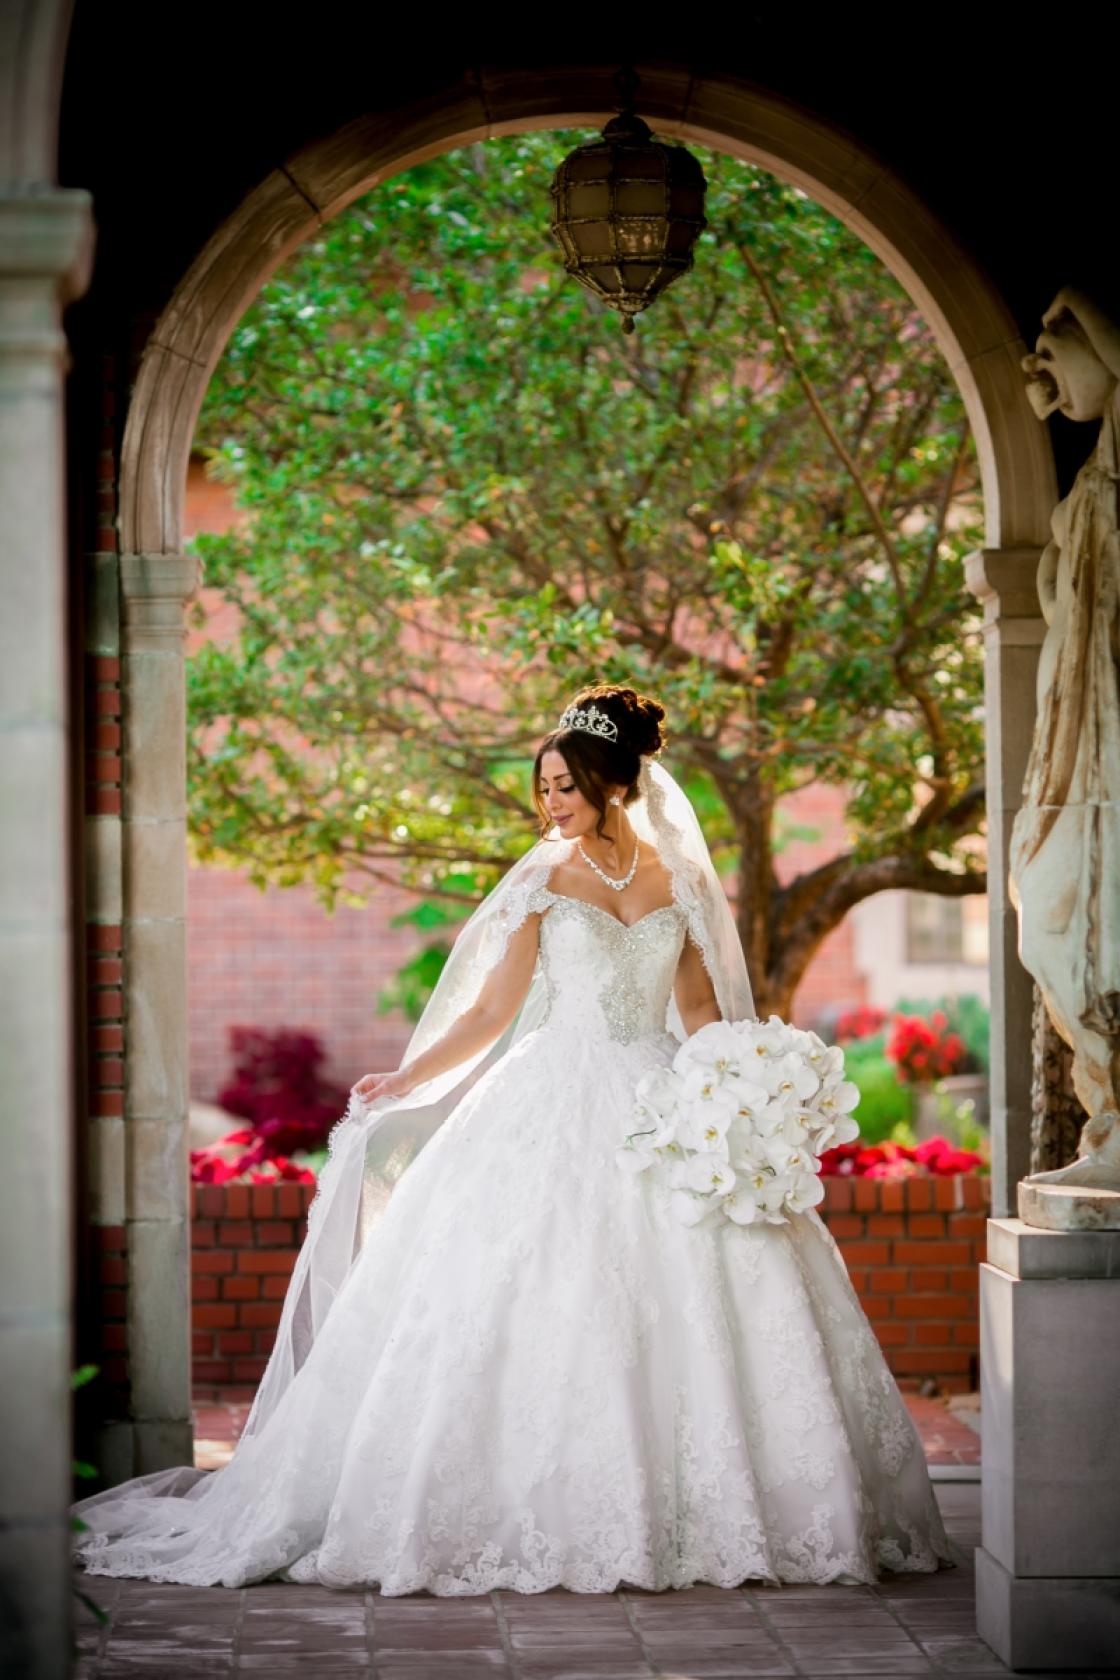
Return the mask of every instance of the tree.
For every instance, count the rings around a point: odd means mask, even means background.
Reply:
[[[911,302],[866,246],[797,190],[746,164],[706,153],[709,222],[694,267],[641,321],[633,337],[564,274],[544,235],[550,172],[576,136],[551,134],[492,141],[412,169],[340,214],[269,283],[235,332],[204,404],[198,440],[246,513],[241,529],[199,540],[208,580],[238,606],[240,633],[192,660],[191,821],[196,855],[281,883],[312,880],[326,901],[382,879],[403,880],[429,902],[471,904],[535,835],[527,784],[530,749],[575,686],[593,678],[631,681],[662,696],[672,728],[667,758],[699,803],[720,867],[737,870],[737,917],[760,1008],[784,1011],[813,951],[855,903],[887,887],[960,895],[985,889],[974,840],[982,820],[979,627],[962,584],[960,557],[978,541],[978,479],[962,404],[948,370]],[[847,788],[848,843],[832,859],[782,885],[775,871],[780,799],[817,778]]]

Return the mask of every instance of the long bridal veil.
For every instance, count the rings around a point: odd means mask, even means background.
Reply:
[[[547,1001],[539,967],[516,1019],[494,1046],[416,1089],[409,1097],[381,1099],[368,1107],[352,1096],[347,1114],[335,1127],[308,1220],[308,1230],[285,1300],[275,1345],[246,1424],[246,1438],[262,1427],[306,1358],[358,1253],[406,1167],[488,1067],[541,1022]],[[689,929],[711,976],[723,1017],[732,1021],[754,1016],[746,965],[734,920],[690,800],[663,765],[646,758],[639,779],[640,798],[627,811],[638,836],[655,844],[672,878],[674,894],[687,912]],[[553,830],[515,864],[464,925],[409,1043],[405,1060],[410,1061],[441,1038],[478,996],[484,982],[529,911],[530,898],[572,846]],[[673,1004],[667,1025],[683,1039],[684,1032]]]

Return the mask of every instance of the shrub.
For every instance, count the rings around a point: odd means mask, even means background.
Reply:
[[[249,1121],[254,1137],[269,1140],[268,1157],[321,1146],[335,1121],[346,1110],[347,1092],[326,1082],[319,1071],[325,1055],[321,1044],[314,1034],[283,1029],[272,1031],[233,1026],[230,1031],[230,1043],[235,1056],[234,1078],[219,1094],[218,1103],[231,1114]]]
[[[845,1074],[859,1089],[860,1099],[853,1116],[860,1125],[861,1138],[867,1143],[878,1143],[890,1137],[898,1126],[912,1124],[915,1103],[913,1089],[899,1081],[894,1068],[884,1052],[882,1036],[847,1045],[845,1052]]]
[[[292,1154],[321,1150],[334,1123],[344,1114],[348,1093],[324,1080],[319,1070],[325,1054],[317,1038],[312,1034],[281,1029],[274,1032],[234,1026],[229,1033],[236,1064],[233,1079],[219,1094],[219,1103],[230,1113],[249,1121],[248,1127],[232,1131],[210,1147],[190,1152],[191,1179],[196,1182],[223,1184],[242,1177],[250,1182],[314,1182],[315,1174],[308,1166],[289,1159]]]

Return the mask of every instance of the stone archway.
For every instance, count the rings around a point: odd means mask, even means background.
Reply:
[[[132,1370],[146,1468],[181,1461],[189,1408],[186,1191],[185,798],[183,606],[197,585],[195,562],[181,553],[181,517],[188,456],[202,398],[230,331],[269,275],[315,229],[373,186],[424,159],[473,141],[529,129],[600,126],[613,109],[611,69],[574,69],[549,74],[481,71],[465,85],[441,89],[401,110],[360,118],[280,163],[219,228],[178,285],[145,350],[127,418],[120,481],[121,590],[125,736],[123,850],[125,913],[126,1117]],[[985,604],[987,648],[988,802],[992,870],[993,1124],[993,1213],[1008,1212],[1028,1151],[1030,986],[1016,959],[1016,924],[1004,897],[1006,838],[1018,801],[1033,715],[1034,669],[1041,632],[1033,575],[1056,495],[1049,443],[1026,401],[1017,364],[1025,349],[1000,294],[917,196],[852,138],[796,107],[738,82],[663,68],[642,72],[642,110],[661,134],[703,143],[765,166],[805,190],[865,239],[915,299],[954,373],[971,419],[982,472],[988,547],[970,560],[968,583]]]

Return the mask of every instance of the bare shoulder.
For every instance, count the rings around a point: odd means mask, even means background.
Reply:
[[[653,889],[659,887],[668,895],[671,891],[674,880],[657,847],[652,843],[642,840],[639,844],[639,856],[637,878],[643,885]]]
[[[548,887],[552,892],[567,892],[573,885],[586,880],[588,873],[586,866],[582,865],[574,846],[568,845],[563,855],[559,855],[553,865],[548,877]]]

